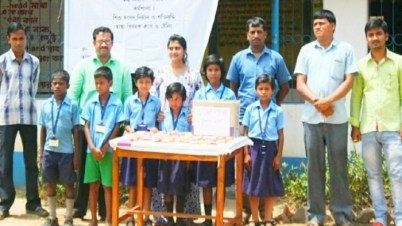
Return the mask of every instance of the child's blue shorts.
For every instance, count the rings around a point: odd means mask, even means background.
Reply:
[[[50,183],[59,182],[65,184],[71,184],[77,181],[77,176],[74,170],[73,161],[74,155],[73,153],[69,154],[65,153],[59,153],[45,150],[43,154],[42,169],[42,183]]]

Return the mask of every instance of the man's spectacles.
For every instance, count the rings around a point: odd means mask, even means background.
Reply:
[[[100,44],[105,43],[107,45],[111,44],[112,42],[112,40],[96,40],[96,43],[102,45]]]

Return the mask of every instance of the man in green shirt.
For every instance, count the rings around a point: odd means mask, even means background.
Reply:
[[[373,226],[380,226],[387,225],[387,207],[382,176],[382,151],[385,157],[391,182],[392,195],[394,206],[394,212],[393,214],[395,225],[402,226],[402,132],[401,128],[402,122],[401,108],[402,94],[402,56],[392,52],[386,48],[386,42],[389,36],[386,22],[377,18],[368,21],[365,27],[366,39],[371,52],[358,62],[359,71],[359,75],[355,77],[352,93],[351,102],[351,116],[348,121],[352,126],[352,130],[351,137],[354,142],[362,141],[362,150],[361,154],[366,168],[371,197],[375,213],[375,220]]]
[[[95,49],[95,53],[92,57],[82,60],[75,68],[70,80],[70,87],[67,94],[69,98],[77,102],[81,113],[87,101],[98,94],[95,86],[94,73],[100,66],[107,66],[112,70],[113,76],[113,83],[110,92],[118,98],[124,103],[125,99],[131,95],[132,95],[132,86],[131,75],[127,66],[115,58],[111,56],[111,47],[112,49],[114,39],[112,31],[106,27],[99,27],[94,30],[93,35],[93,45]],[[78,217],[82,218],[86,215],[89,193],[89,185],[82,182],[85,174],[85,167],[87,144],[83,130],[81,126],[79,134],[80,138],[81,167],[78,172],[78,182],[76,188],[76,198],[73,213],[73,217]],[[105,216],[105,211],[103,190],[101,185],[99,192],[99,214],[102,220]],[[83,119],[80,124],[84,125]]]

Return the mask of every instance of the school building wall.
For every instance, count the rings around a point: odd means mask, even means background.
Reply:
[[[337,20],[337,24],[335,34],[335,38],[350,43],[354,48],[357,59],[363,57],[368,52],[363,29],[368,17],[368,1],[332,0],[323,0],[324,9],[328,9],[334,12]],[[305,152],[303,138],[303,127],[300,119],[302,114],[303,104],[282,104],[286,119],[284,152],[283,161],[296,166],[299,166],[302,161],[305,161]],[[15,147],[14,164],[14,182],[16,186],[25,186],[25,170],[22,153],[22,145],[19,136],[17,136]],[[43,103],[45,98],[38,98],[37,102],[38,113]],[[349,100],[350,92],[346,102],[347,110],[349,113]],[[351,150],[354,148],[349,138],[348,149]],[[360,149],[360,144],[356,144],[356,148]]]

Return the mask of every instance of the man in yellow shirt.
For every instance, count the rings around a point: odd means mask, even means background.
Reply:
[[[372,226],[380,226],[387,225],[387,207],[382,176],[382,150],[386,160],[389,175],[391,182],[392,195],[394,206],[394,211],[393,215],[396,226],[402,226],[402,132],[401,128],[402,122],[401,108],[402,94],[402,56],[392,52],[386,48],[386,42],[389,36],[386,22],[377,18],[371,19],[366,23],[365,32],[368,45],[371,51],[367,56],[359,60],[358,64],[359,70],[359,75],[355,77],[352,91],[351,104],[351,116],[348,121],[352,126],[352,130],[351,137],[354,142],[362,141],[362,155],[368,176],[368,180],[372,202],[375,212],[375,220]]]

